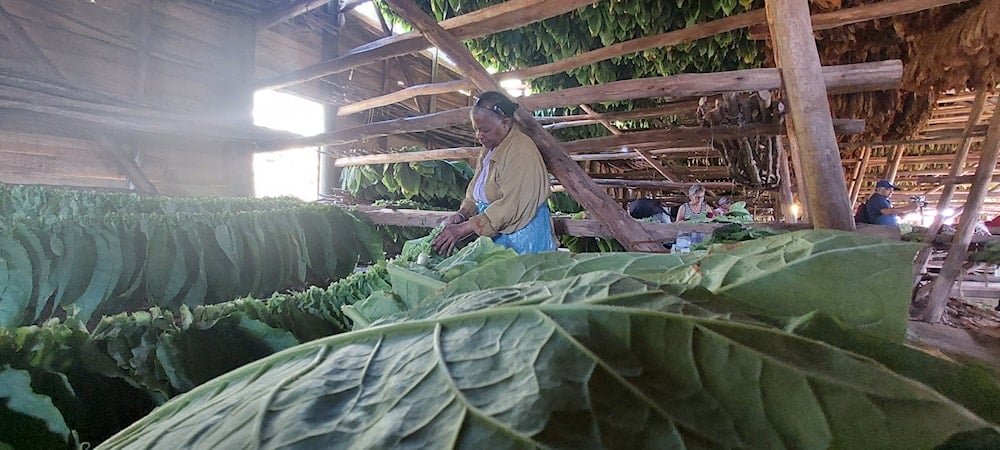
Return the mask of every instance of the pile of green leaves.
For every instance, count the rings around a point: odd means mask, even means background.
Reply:
[[[311,340],[344,332],[352,327],[340,307],[365,299],[374,292],[391,289],[384,261],[363,272],[356,272],[324,288],[313,287],[301,292],[274,295],[266,299],[245,298],[189,309],[183,304],[176,313],[156,307],[147,310],[103,317],[91,333],[72,313],[65,321],[54,319],[39,325],[0,329],[0,405],[0,443],[19,448],[66,448],[82,442],[99,442],[151,411],[153,407],[210,379],[271,354]]]
[[[233,371],[171,401],[106,442],[99,448],[145,447],[373,447],[418,446],[423,448],[486,447],[630,448],[922,448],[978,442],[986,448],[1000,444],[1000,383],[980,370],[944,361],[902,346],[911,280],[910,262],[919,246],[829,230],[810,230],[712,248],[706,256],[649,254],[572,255],[559,252],[486,260],[428,293],[392,287],[406,309],[380,318],[381,325],[310,342]]]
[[[472,168],[463,161],[454,162],[444,161],[419,161],[421,162],[399,163],[346,167],[342,173],[342,187],[356,197],[367,201],[382,200],[396,200],[405,199],[449,209],[457,209],[465,195],[465,189],[473,174]]]

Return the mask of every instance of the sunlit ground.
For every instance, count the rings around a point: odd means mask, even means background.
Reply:
[[[254,176],[256,197],[292,196],[308,201],[316,200],[318,196],[318,158],[317,147],[260,153],[254,155]],[[323,132],[323,109],[321,104],[287,94],[266,90],[255,93],[253,115],[255,125],[287,131],[305,136],[315,135]]]

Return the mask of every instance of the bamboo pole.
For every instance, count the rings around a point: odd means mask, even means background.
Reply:
[[[968,254],[968,248],[979,213],[984,203],[1000,148],[1000,114],[994,114],[990,123],[980,162],[975,173],[975,181],[971,188],[953,241],[939,275],[933,282],[927,304],[919,316],[922,320],[933,323],[939,322],[944,313],[952,287],[960,272]]]
[[[813,226],[819,229],[828,228],[854,231],[855,227],[844,181],[842,165],[831,116],[826,85],[817,81],[822,75],[822,69],[811,27],[808,2],[800,0],[765,0],[769,27],[774,37],[772,41],[782,75],[784,88],[787,93],[789,112],[793,119],[791,139],[798,143],[801,155],[802,170],[799,184],[809,186],[806,190]]]

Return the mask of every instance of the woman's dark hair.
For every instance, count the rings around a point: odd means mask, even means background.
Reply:
[[[502,93],[495,91],[489,91],[481,94],[476,102],[474,107],[490,110],[505,118],[512,118],[519,105],[512,101]]]

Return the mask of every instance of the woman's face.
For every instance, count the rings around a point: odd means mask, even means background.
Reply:
[[[496,113],[488,109],[478,108],[474,108],[472,115],[472,123],[477,138],[485,148],[492,148],[496,146],[505,138],[511,127],[511,119],[503,118]]]
[[[691,203],[698,204],[703,202],[705,198],[705,191],[699,191],[689,195],[690,201]]]

